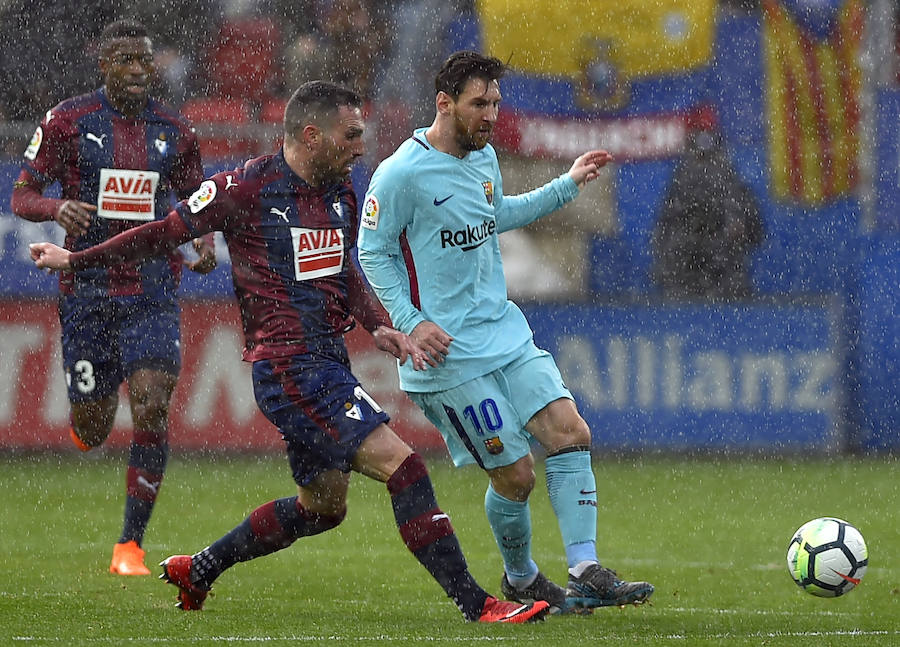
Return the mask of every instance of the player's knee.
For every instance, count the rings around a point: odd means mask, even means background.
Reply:
[[[325,530],[329,530],[335,528],[341,524],[346,517],[347,508],[345,506],[333,514],[328,516],[324,518],[324,522],[326,526]]]
[[[133,394],[131,400],[131,407],[135,425],[144,428],[159,428],[164,427],[168,419],[169,404],[170,398],[168,392],[154,389],[142,391],[137,394]]]
[[[566,430],[566,435],[571,441],[571,445],[584,445],[589,446],[591,442],[591,433],[590,428],[584,419],[579,415],[576,420],[569,425]]]
[[[516,501],[526,501],[535,485],[535,476],[533,460],[527,457],[509,466],[492,471],[490,475],[493,488],[497,493],[508,499]]]
[[[591,432],[589,427],[585,420],[579,415],[575,415],[559,423],[550,435],[549,442],[545,447],[551,455],[563,449],[582,446],[589,449],[591,442]]]

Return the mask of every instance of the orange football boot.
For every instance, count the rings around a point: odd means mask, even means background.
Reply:
[[[114,545],[113,555],[109,570],[110,573],[129,576],[146,575],[150,575],[150,571],[144,564],[145,551],[140,548],[134,540],[122,543],[118,543]]]

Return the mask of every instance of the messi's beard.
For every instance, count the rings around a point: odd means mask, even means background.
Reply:
[[[479,142],[476,138],[478,130],[475,135],[470,132],[457,113],[454,118],[455,132],[455,140],[460,149],[469,152],[479,150],[485,147],[490,138],[490,132],[483,142]]]

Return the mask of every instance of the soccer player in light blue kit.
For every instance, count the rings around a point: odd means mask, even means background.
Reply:
[[[411,336],[441,364],[435,369],[420,373],[400,365],[400,385],[440,431],[457,466],[475,462],[491,477],[485,499],[486,513],[504,561],[503,595],[516,601],[543,599],[561,611],[644,602],[654,591],[648,582],[625,582],[599,563],[596,550],[597,489],[591,467],[590,430],[578,411],[551,355],[535,346],[529,324],[518,307],[508,299],[497,235],[527,224],[572,200],[612,157],[605,151],[590,151],[577,158],[568,172],[532,192],[505,197],[496,153],[488,143],[497,117],[501,95],[498,80],[505,70],[501,61],[472,52],[457,52],[447,60],[436,77],[436,117],[431,127],[417,130],[375,171],[364,203],[358,247],[361,266],[396,327]],[[566,590],[546,578],[532,559],[529,495],[536,481],[530,439],[538,440],[547,452],[545,467],[549,494],[565,546],[569,576]]]

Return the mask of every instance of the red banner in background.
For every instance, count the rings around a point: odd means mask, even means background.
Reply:
[[[528,157],[573,159],[585,151],[592,148],[608,150],[618,162],[661,159],[679,155],[683,150],[687,132],[696,111],[631,117],[589,119],[556,117],[537,114],[514,113],[510,111],[499,115],[492,142],[498,149]]]
[[[282,451],[283,444],[278,430],[261,415],[254,400],[249,365],[239,359],[243,340],[236,306],[229,302],[186,302],[182,304],[182,370],[170,411],[170,441],[173,449],[242,451]],[[68,435],[69,411],[59,347],[59,326],[55,300],[18,300],[0,302],[0,369],[5,379],[0,384],[0,449],[72,449]],[[438,433],[418,409],[399,389],[394,359],[375,348],[368,333],[358,328],[346,337],[354,372],[370,395],[391,415],[391,427],[418,451],[446,450]],[[124,449],[129,445],[132,427],[126,392],[122,391],[115,426],[105,446]]]

